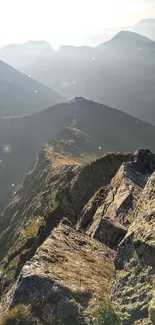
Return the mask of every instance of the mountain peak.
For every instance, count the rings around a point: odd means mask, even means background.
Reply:
[[[127,41],[127,42],[136,40],[137,41],[147,41],[145,40],[152,42],[151,40],[150,40],[146,37],[137,33],[131,31],[125,30],[123,30],[121,31],[115,35],[113,39],[111,40],[114,40]]]
[[[30,40],[24,43],[25,44],[49,44],[47,41],[43,40]]]
[[[51,49],[51,45],[47,42],[44,40],[37,40],[39,41],[34,40],[30,40],[21,45],[28,46],[33,46],[46,47],[50,47]]]
[[[121,52],[123,50],[129,49],[136,50],[141,48],[154,49],[155,47],[155,42],[152,40],[138,33],[126,30],[123,30],[118,33],[110,40],[100,45],[105,48],[109,48],[109,46],[120,48]]]
[[[138,24],[135,25],[150,25],[155,24],[155,19],[144,19],[140,21],[139,20]]]

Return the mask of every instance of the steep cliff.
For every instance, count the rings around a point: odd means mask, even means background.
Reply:
[[[155,266],[154,253],[154,223],[155,175],[155,155],[148,150],[140,150],[132,154],[114,153],[108,153],[97,159],[95,153],[91,156],[84,154],[84,147],[87,140],[92,146],[90,137],[78,130],[74,130],[74,141],[68,142],[73,129],[66,129],[61,140],[56,141],[44,146],[37,159],[19,186],[0,217],[0,314],[3,318],[17,306],[30,305],[34,314],[40,320],[43,325],[57,324],[72,325],[96,324],[97,313],[104,303],[114,304],[123,325],[154,324],[154,270]]]
[[[118,302],[122,312],[126,311],[129,315],[129,320],[124,324],[152,324],[148,318],[148,309],[150,302],[153,297],[155,273],[155,261],[154,257],[155,237],[154,229],[155,203],[155,174],[154,172],[148,181],[143,191],[133,215],[134,220],[130,227],[126,236],[120,245],[117,252],[115,264],[116,272],[116,276],[113,295],[114,299]],[[150,309],[150,312],[153,313],[153,305]],[[153,324],[155,324],[155,319],[154,318]]]
[[[87,231],[89,235],[96,238],[111,248],[116,248],[125,235],[128,227],[133,222],[133,212],[143,189],[150,175],[155,169],[155,156],[149,151],[142,150],[136,152],[130,156],[130,160],[123,163],[118,171],[111,181],[107,186],[103,187],[94,195],[83,209],[78,222],[78,229],[81,228]]]
[[[69,153],[65,151],[65,145],[60,147],[60,143],[56,142],[49,145],[45,145],[35,163],[29,171],[22,183],[14,194],[8,205],[0,217],[0,261],[1,271],[3,275],[0,285],[1,293],[6,292],[9,287],[18,276],[21,269],[25,262],[31,258],[40,244],[46,239],[50,232],[61,220],[65,215],[75,226],[79,215],[83,207],[99,187],[107,185],[117,171],[124,160],[128,159],[129,155],[119,154],[108,154],[97,160],[87,165],[80,165],[79,157],[73,159]]]
[[[72,160],[68,157],[63,157],[55,151],[53,151],[52,147],[45,145],[36,161],[15,193],[0,218],[0,227],[1,231],[0,240],[0,254],[2,273],[4,269],[4,275],[1,282],[1,291],[3,292],[18,275],[25,262],[32,257],[37,248],[50,233],[50,230],[61,221],[61,216],[59,212],[59,203],[56,198],[61,187],[62,187],[75,176],[79,168],[79,163]]]

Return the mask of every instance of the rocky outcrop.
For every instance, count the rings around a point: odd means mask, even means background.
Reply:
[[[45,242],[40,247],[30,261],[26,263],[21,272],[14,290],[11,302],[11,308],[19,304],[31,305],[37,315],[43,320],[50,321],[50,324],[53,324],[52,320],[57,319],[64,324],[85,324],[95,315],[97,310],[104,300],[107,300],[109,296],[112,282],[114,269],[114,252],[95,240],[78,232],[70,227],[62,223],[56,228],[55,228]]]
[[[152,324],[155,324],[155,301],[154,296],[149,306],[149,315],[150,319],[152,322]]]
[[[154,251],[155,243],[154,228],[155,206],[155,174],[154,172],[148,181],[143,191],[133,215],[134,216],[134,220],[130,227],[126,236],[118,248],[115,264],[116,274],[113,296],[117,302],[118,302],[122,312],[128,312],[128,321],[123,324],[151,324],[151,323],[148,317],[148,308],[152,297],[153,297],[155,273],[155,261],[154,257],[155,253]],[[152,320],[153,318],[153,304],[151,302],[150,310]]]
[[[1,232],[0,237],[0,266],[3,276],[1,280],[0,287],[1,293],[4,292],[17,277],[22,267],[34,254],[39,245],[44,241],[50,233],[51,229],[59,223],[61,219],[61,215],[59,211],[59,202],[56,198],[59,190],[77,174],[79,167],[79,163],[70,159],[70,157],[65,157],[53,150],[51,146],[45,145],[35,163],[29,171],[27,175],[10,201],[0,218],[0,228]]]
[[[68,216],[72,215],[72,218],[75,218],[75,224],[79,218],[78,215],[80,215],[84,207],[98,189],[108,184],[111,180],[118,170],[122,163],[130,158],[130,154],[114,153],[108,153],[102,156],[104,157],[98,159],[90,164],[82,166],[74,178],[64,187],[59,191],[58,198],[61,202],[62,214],[66,214]]]
[[[124,162],[108,186],[104,187],[98,192],[95,195],[84,208],[81,213],[78,228],[86,227],[87,234],[101,241],[111,248],[116,249],[118,245],[125,235],[128,227],[133,222],[133,212],[136,206],[137,202],[146,183],[153,170],[155,170],[155,159],[153,154],[148,151],[140,150],[142,151],[135,152],[130,158],[128,162]]]
[[[45,145],[35,163],[29,171],[23,182],[10,201],[0,218],[0,227],[1,231],[0,238],[0,268],[3,275],[0,284],[0,290],[1,294],[7,291],[10,286],[17,278],[23,265],[33,256],[36,250],[48,236],[53,228],[58,225],[63,217],[67,217],[74,226],[77,223],[78,217],[84,206],[98,188],[108,183],[115,174],[121,165],[129,156],[128,154],[111,153],[105,155],[101,158],[87,165],[80,165],[79,159],[67,152],[66,147],[58,142],[53,142],[49,145]]]
[[[125,236],[127,232],[127,229],[122,225],[115,220],[111,220],[113,219],[107,217],[103,217],[103,218],[93,223],[93,225],[87,233],[89,235],[94,238],[98,239],[100,242],[105,243],[106,243],[107,246],[113,249],[117,249],[118,246],[121,241]]]
[[[66,139],[45,146],[34,164],[10,201],[0,218],[0,315],[19,304],[30,305],[35,315],[40,319],[43,324],[54,325],[56,321],[67,325],[72,324],[81,325],[93,323],[99,307],[109,300],[117,306],[123,325],[148,325],[154,322],[154,284],[155,274],[154,241],[155,161],[155,156],[148,150],[141,150],[132,154],[110,153],[88,164],[81,164],[82,156],[77,157],[67,149]]]

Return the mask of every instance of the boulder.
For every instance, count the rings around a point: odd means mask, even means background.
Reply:
[[[10,304],[10,309],[19,304],[30,305],[37,315],[41,315],[41,318],[47,321],[51,321],[55,319],[63,322],[63,324],[84,324],[91,319],[93,314],[95,314],[100,305],[107,300],[110,295],[111,286],[114,274],[114,252],[105,246],[93,239],[87,236],[82,234],[68,226],[61,223],[58,227],[53,230],[45,242],[41,245],[32,259],[25,264],[21,272],[14,290]]]
[[[125,227],[115,220],[113,220],[105,216],[104,218],[97,220],[93,224],[91,228],[87,233],[89,235],[103,243],[112,249],[117,249],[117,248],[119,244],[125,236],[127,232],[127,230]]]

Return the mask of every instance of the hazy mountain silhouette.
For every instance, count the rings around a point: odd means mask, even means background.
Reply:
[[[0,60],[0,117],[5,116],[23,115],[32,113],[57,103],[63,101],[63,97],[56,92],[28,76],[16,70]]]
[[[29,41],[23,44],[12,44],[2,47],[0,51],[0,60],[1,60],[9,64],[15,68],[20,70],[21,66],[26,66],[33,62],[37,58],[46,51],[52,52],[53,51],[52,46],[48,43],[44,41]]]
[[[146,19],[142,20],[134,26],[133,31],[134,31],[143,35],[149,38],[150,38],[155,41],[155,19]]]
[[[155,113],[154,109],[155,97],[154,87],[155,81],[155,42],[139,34],[128,31],[121,31],[110,40],[94,48],[86,46],[81,47],[69,46],[63,46],[57,51],[51,50],[47,47],[35,60],[26,66],[21,64],[21,70],[35,79],[47,86],[67,96],[82,96],[121,110],[150,123],[155,124]]]
[[[154,110],[155,96],[154,88],[155,78],[155,42],[141,35],[127,31],[122,31],[115,36],[112,40],[106,42],[95,48],[87,47],[83,47],[77,48],[73,46],[69,46],[61,47],[59,51],[53,56],[45,57],[43,56],[39,58],[24,71],[28,74],[32,74],[33,77],[46,85],[57,90],[62,93],[74,96],[78,94],[91,99],[122,110],[145,121],[155,124],[155,114]]]
[[[111,40],[106,42],[99,47],[111,46],[116,47],[114,46],[120,47],[121,51],[122,49],[122,48],[126,51],[136,50],[140,48],[140,47],[144,49],[155,49],[155,43],[150,39],[144,36],[130,31],[124,30],[122,30],[114,36]],[[132,53],[131,51],[130,56]]]
[[[79,156],[82,149],[82,155],[91,155],[100,156],[109,151],[132,151],[141,147],[145,148],[149,147],[154,152],[155,148],[154,140],[155,136],[155,127],[148,124],[115,109],[83,99],[72,103],[60,104],[25,117],[3,118],[0,119],[0,209],[2,210],[11,194],[15,189],[19,181],[33,161],[44,143],[57,139],[65,141],[67,146],[72,146],[74,152]],[[79,140],[75,141],[79,132],[83,135]],[[66,127],[70,127],[65,132],[63,131]],[[79,144],[80,149],[76,148]]]

